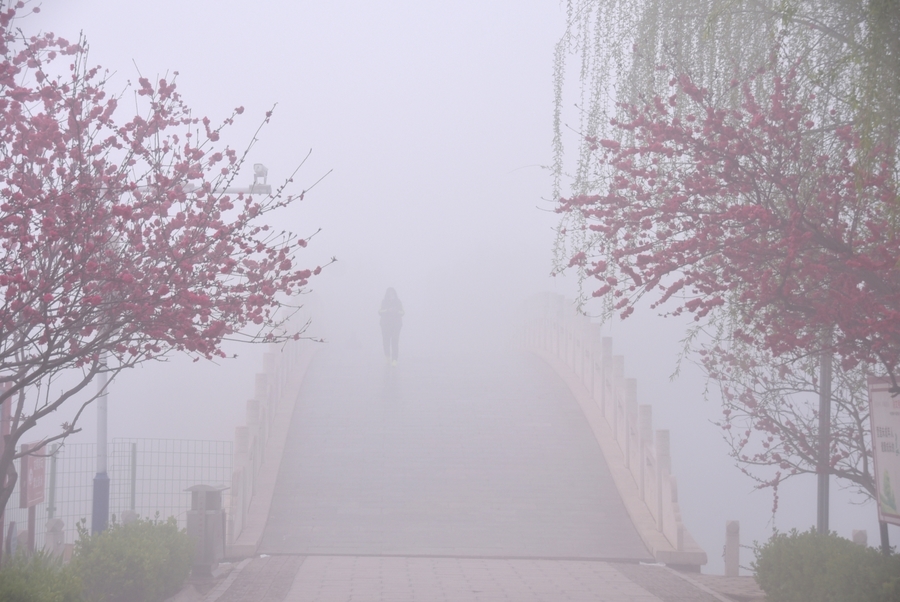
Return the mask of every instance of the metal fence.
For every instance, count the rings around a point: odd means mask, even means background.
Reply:
[[[186,525],[186,512],[190,509],[191,495],[183,490],[198,483],[219,486],[230,485],[232,476],[233,444],[229,441],[213,441],[158,439],[113,439],[108,446],[108,474],[110,481],[110,516],[120,520],[123,512],[130,510],[145,518],[174,516],[183,529]],[[91,529],[93,482],[96,471],[96,446],[92,444],[64,444],[51,446],[47,460],[44,502],[36,507],[35,548],[43,548],[46,525],[50,518],[63,519],[66,542],[73,543],[77,537],[76,524],[83,520],[87,529]],[[10,522],[15,522],[19,533],[27,528],[27,510],[18,508],[19,494],[17,485],[4,514],[2,535],[5,541]],[[225,491],[223,503],[227,506],[229,491]]]

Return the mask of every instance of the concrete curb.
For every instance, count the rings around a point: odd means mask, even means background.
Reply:
[[[241,571],[252,561],[252,558],[246,558],[234,567],[226,577],[209,592],[206,595],[203,599],[203,602],[214,602],[223,596],[236,579]]]
[[[665,567],[670,573],[689,583],[694,587],[713,597],[720,602],[734,602],[734,599],[725,596],[719,593],[707,586],[690,577],[688,574]]]

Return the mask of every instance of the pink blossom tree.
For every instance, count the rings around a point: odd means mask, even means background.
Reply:
[[[639,298],[649,295],[654,307],[669,306],[672,314],[690,312],[698,322],[728,323],[728,335],[778,356],[833,350],[846,370],[863,362],[892,377],[896,391],[900,350],[900,230],[895,226],[898,203],[896,148],[864,141],[851,123],[816,122],[810,117],[791,66],[783,67],[775,57],[769,68],[731,82],[740,103],[725,102],[696,86],[686,73],[670,79],[671,95],[621,107],[622,118],[612,121],[622,140],[590,140],[598,162],[599,193],[560,199],[558,212],[577,215],[586,242],[571,255],[569,266],[578,266],[597,283],[592,295],[608,299],[610,310],[629,316]],[[765,86],[755,85],[760,78],[768,78]],[[825,332],[834,332],[823,346]]]
[[[51,34],[27,36],[14,27],[22,4],[0,6],[0,380],[0,402],[11,406],[10,430],[0,448],[0,512],[5,507],[17,479],[13,463],[21,437],[75,397],[101,372],[113,377],[122,370],[177,350],[199,358],[224,357],[224,340],[282,341],[302,333],[287,329],[286,320],[297,306],[296,297],[321,268],[303,269],[297,265],[297,256],[310,240],[269,228],[267,215],[304,197],[287,195],[282,188],[269,195],[231,195],[223,192],[241,168],[245,155],[218,144],[223,130],[242,109],[238,109],[218,127],[193,115],[178,93],[174,81],[141,79],[133,91],[140,110],[125,121],[118,121],[120,96],[109,94],[105,72],[89,65],[85,42],[72,43]],[[77,431],[78,418],[94,397],[89,397],[45,444]]]
[[[672,314],[691,313],[700,328],[714,335],[701,364],[722,389],[725,417],[721,424],[738,465],[762,485],[775,487],[789,475],[817,472],[821,489],[831,473],[871,493],[863,388],[852,389],[853,380],[867,369],[890,376],[897,393],[900,356],[900,233],[895,219],[898,205],[896,148],[864,137],[853,123],[814,120],[809,111],[810,90],[801,91],[794,68],[775,53],[768,68],[734,79],[729,93],[713,95],[683,73],[670,80],[671,95],[620,106],[619,140],[589,139],[598,160],[599,193],[561,199],[558,211],[575,216],[584,243],[568,262],[596,281],[592,295],[606,300],[608,310],[628,317],[643,296]],[[832,354],[838,361],[838,388],[816,387],[805,365],[832,366]],[[827,512],[819,511],[819,527],[827,530]],[[811,392],[820,394],[818,409],[808,399]]]

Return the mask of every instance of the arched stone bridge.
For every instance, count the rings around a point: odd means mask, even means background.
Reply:
[[[691,577],[707,559],[681,523],[668,454],[668,432],[652,430],[649,406],[638,406],[633,382],[624,378],[622,357],[612,355],[612,342],[584,317],[578,316],[560,296],[543,295],[530,303],[527,324],[515,344],[481,344],[459,349],[448,347],[405,358],[398,368],[387,367],[369,351],[339,345],[321,346],[312,354],[297,350],[267,357],[267,372],[258,376],[256,400],[248,404],[248,426],[238,428],[228,550],[233,558],[249,557],[210,600],[258,599],[295,600],[567,599],[620,600],[727,600]]]

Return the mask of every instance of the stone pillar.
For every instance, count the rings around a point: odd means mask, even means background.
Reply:
[[[599,393],[595,393],[603,415],[609,424],[611,420],[610,397],[611,399],[610,387],[612,371],[612,337],[601,337],[600,366],[599,384],[597,386]]]
[[[658,529],[663,533],[665,526],[665,522],[663,508],[663,487],[670,487],[669,481],[671,474],[670,441],[668,430],[657,430],[655,434],[655,445],[657,472],[656,476],[657,480],[657,499],[653,501],[656,505],[657,509],[658,523]]]
[[[610,393],[608,400],[608,414],[614,438],[617,442],[620,449],[624,450],[624,442],[620,433],[619,424],[624,419],[621,406],[623,406],[622,399],[624,395],[624,355],[612,355],[612,373],[609,378],[611,386]]]
[[[652,406],[648,404],[641,404],[639,407],[639,439],[638,443],[639,447],[640,469],[635,475],[639,480],[639,487],[641,499],[646,503],[648,502],[646,495],[646,461],[645,457],[653,443],[652,418]]]
[[[247,426],[239,426],[235,428],[234,451],[234,468],[245,466],[247,462],[249,454],[249,431]]]
[[[726,521],[726,534],[724,558],[725,568],[725,576],[736,577],[739,575],[740,532],[739,521],[735,520]]]
[[[624,448],[625,466],[635,475],[638,469],[637,465],[637,456],[639,455],[638,438],[638,414],[637,391],[637,380],[633,378],[628,378],[624,380],[624,417],[625,435]]]

